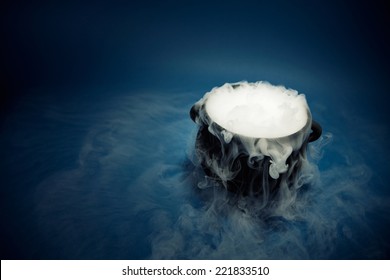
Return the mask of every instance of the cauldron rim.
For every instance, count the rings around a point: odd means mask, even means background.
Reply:
[[[307,120],[305,125],[297,131],[291,134],[285,136],[279,137],[254,137],[248,136],[233,132],[223,127],[219,124],[213,120],[211,118],[208,114],[206,110],[202,110],[205,116],[206,123],[199,118],[199,111],[205,104],[200,105],[196,103],[191,107],[190,114],[191,119],[196,123],[201,126],[208,126],[212,125],[216,127],[220,131],[224,130],[229,132],[233,134],[233,137],[239,137],[243,139],[263,139],[276,140],[280,142],[289,141],[301,135],[301,132],[307,130],[311,128],[312,132],[308,135],[308,142],[312,142],[316,140],[320,137],[322,133],[322,129],[320,125],[312,119],[311,111],[307,108],[306,110],[307,114]]]

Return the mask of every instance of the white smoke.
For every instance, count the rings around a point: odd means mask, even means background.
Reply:
[[[306,101],[305,96],[292,89],[287,89],[282,86],[274,86],[266,82],[258,82],[254,83],[242,82],[231,84],[227,83],[220,87],[215,87],[209,92],[198,102],[197,106],[205,105],[204,109],[213,121],[230,132],[248,137],[259,138],[279,138],[293,134],[302,129],[306,124],[308,120],[308,107]]]
[[[198,127],[189,119],[188,110],[200,94],[172,93],[168,95],[139,93],[126,96],[120,96],[107,105],[106,110],[91,118],[96,122],[88,130],[79,152],[79,163],[75,168],[60,171],[40,182],[35,195],[36,204],[35,217],[46,247],[52,248],[58,258],[100,258],[205,259],[314,259],[366,257],[371,258],[385,258],[388,240],[372,228],[370,214],[380,215],[384,225],[389,223],[388,198],[376,195],[371,192],[373,170],[358,150],[351,147],[345,134],[323,123],[325,133],[320,139],[308,145],[308,158],[303,163],[301,175],[296,179],[297,188],[280,187],[284,199],[279,199],[278,207],[264,209],[258,206],[264,203],[254,196],[240,196],[228,191],[216,181],[206,177],[195,156],[194,147]],[[375,127],[366,121],[365,130],[373,132],[373,137],[359,140],[363,146],[377,145]],[[70,120],[71,129],[78,129],[86,116],[73,116],[69,119],[65,112],[57,118]],[[232,141],[232,135],[226,133],[224,142]],[[260,156],[257,150],[252,150],[252,157]],[[343,116],[338,115],[339,121],[344,121]]]

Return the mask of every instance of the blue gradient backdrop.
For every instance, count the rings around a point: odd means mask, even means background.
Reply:
[[[0,259],[91,259],[206,258],[239,259],[243,258],[288,259],[390,259],[390,202],[388,150],[389,128],[388,84],[389,74],[389,22],[383,2],[361,3],[354,1],[242,1],[110,1],[34,3],[10,2],[1,4],[1,35],[0,210]],[[306,95],[313,117],[323,126],[325,138],[313,147],[322,152],[322,158],[315,162],[320,172],[317,186],[301,194],[297,202],[302,207],[299,218],[290,220],[276,217],[268,222],[245,219],[231,207],[222,213],[210,213],[211,190],[196,191],[194,187],[203,175],[189,161],[196,130],[188,115],[191,105],[213,87],[242,80],[253,81],[263,80],[293,88]]]

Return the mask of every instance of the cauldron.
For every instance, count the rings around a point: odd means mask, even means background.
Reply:
[[[238,194],[255,196],[265,194],[269,195],[277,190],[281,184],[285,184],[289,187],[298,184],[299,176],[302,166],[307,160],[306,152],[308,143],[315,141],[321,136],[322,128],[317,122],[313,121],[308,107],[306,108],[307,120],[303,127],[294,133],[280,137],[266,138],[243,135],[230,131],[213,120],[207,110],[207,97],[219,88],[214,88],[212,92],[207,93],[204,98],[193,105],[190,111],[190,118],[199,125],[195,146],[196,155],[207,177],[215,180],[225,186],[227,190]],[[248,84],[237,83],[235,84],[225,84],[224,87],[230,87],[231,91]]]

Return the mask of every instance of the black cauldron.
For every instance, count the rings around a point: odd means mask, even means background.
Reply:
[[[222,140],[222,132],[226,130],[211,120],[203,108],[198,102],[190,109],[190,118],[200,126],[197,135],[195,144],[196,154],[205,173],[208,177],[221,183],[230,191],[239,194],[256,196],[261,195],[270,194],[277,190],[281,183],[285,183],[289,186],[296,184],[299,179],[299,174],[303,163],[306,159],[306,152],[308,143],[315,141],[321,136],[322,130],[321,126],[316,122],[311,119],[310,111],[308,113],[308,120],[304,128],[300,131],[292,135],[278,139],[271,139],[277,143],[296,142],[302,144],[293,150],[286,160],[289,169],[280,174],[279,178],[273,178],[270,174],[269,170],[272,163],[271,156],[266,156],[254,157],[249,154],[243,142],[247,141],[248,137],[235,134],[228,143]],[[228,176],[224,176],[221,172],[215,171],[221,169],[228,170]],[[255,143],[261,139],[248,139]],[[199,116],[201,110],[203,115]]]

